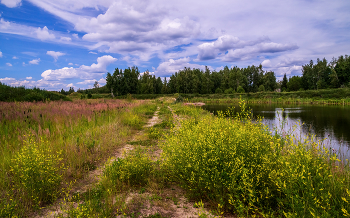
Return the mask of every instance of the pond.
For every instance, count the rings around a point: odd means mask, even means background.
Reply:
[[[298,138],[306,138],[310,133],[315,136],[316,140],[322,140],[322,144],[326,147],[330,149],[331,152],[335,152],[343,159],[350,158],[350,106],[331,106],[309,105],[290,105],[268,104],[259,105],[255,104],[250,105],[247,105],[251,110],[253,117],[263,116],[262,123],[267,125],[272,132],[276,130],[280,133],[291,134]],[[217,111],[225,111],[230,107],[234,107],[235,113],[240,111],[239,105],[205,105],[201,107],[217,115]]]

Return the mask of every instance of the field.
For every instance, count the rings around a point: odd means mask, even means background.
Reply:
[[[287,134],[271,134],[266,127],[260,123],[252,122],[251,116],[245,109],[246,101],[240,101],[241,113],[226,112],[231,118],[223,115],[216,117],[199,108],[173,103],[169,97],[151,101],[99,99],[77,100],[70,102],[20,103],[0,103],[0,116],[1,150],[0,217],[150,217],[332,217],[350,216],[349,163],[341,161],[311,138],[301,141],[297,141]],[[99,174],[99,178],[87,186],[89,176]]]

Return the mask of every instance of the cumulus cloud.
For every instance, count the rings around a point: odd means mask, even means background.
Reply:
[[[220,36],[216,41],[203,43],[198,46],[198,53],[197,60],[207,60],[214,59],[221,56],[223,61],[243,60],[254,56],[254,55],[262,53],[273,53],[286,51],[290,50],[294,50],[298,48],[298,46],[294,44],[283,44],[272,42],[268,37],[264,37],[256,39],[257,40],[247,41],[241,40],[237,37],[229,35]]]
[[[72,66],[74,64],[72,63],[68,63],[68,65]]]
[[[33,64],[38,65],[40,61],[40,58],[36,59],[34,59],[30,61],[29,60],[29,64]]]
[[[6,63],[7,66],[12,67],[12,64],[10,63]]]
[[[190,63],[191,59],[188,57],[184,57],[186,58],[181,58],[176,60],[172,59],[170,59],[167,61],[163,62],[157,67],[156,72],[158,76],[168,76],[180,70],[184,69],[184,67],[194,68],[205,69],[205,65],[193,64]]]
[[[12,59],[17,59],[19,58],[15,56],[14,55]]]
[[[14,78],[6,77],[4,78],[0,78],[0,82],[7,84],[11,86],[16,86],[35,87],[39,87],[44,88],[48,90],[56,90],[61,89],[61,88],[66,86],[66,84],[61,82],[55,82],[42,80],[42,79],[37,81],[23,80],[18,80]]]
[[[16,7],[21,6],[21,0],[1,0],[1,3],[10,8],[12,8]]]
[[[265,60],[260,64],[264,67],[271,67],[271,61],[267,59],[268,60]]]
[[[51,33],[49,33],[49,31],[47,27],[45,26],[41,29],[39,26],[38,29],[35,31],[37,35],[37,38],[44,41],[44,40],[55,39],[55,35]]]
[[[0,50],[0,58],[4,57],[3,56],[2,52]]]
[[[92,79],[96,77],[96,76],[100,76],[107,72],[106,67],[110,64],[118,60],[109,55],[106,55],[101,57],[97,58],[97,64],[94,63],[90,66],[81,65],[79,68],[67,67],[62,68],[60,69],[52,70],[48,70],[44,71],[41,75],[42,76],[44,80],[61,80],[77,78],[84,79]]]
[[[232,62],[230,61],[245,60],[255,58],[259,55],[262,54],[274,53],[288,51],[298,49],[298,46],[294,44],[282,44],[271,42],[266,42],[268,43],[262,42],[264,43],[260,43],[253,46],[249,46],[239,49],[230,49],[222,58],[223,61]]]
[[[33,78],[31,77],[26,77],[26,79],[31,80]]]
[[[47,51],[47,53],[45,54],[52,56],[54,58],[55,62],[56,62],[59,57],[65,55],[65,53],[52,51]]]

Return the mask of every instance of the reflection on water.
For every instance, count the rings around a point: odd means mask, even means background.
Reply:
[[[293,106],[289,105],[266,104],[264,105],[248,105],[252,112],[254,117],[260,116],[263,117],[262,123],[268,125],[271,130],[276,130],[281,133],[291,133],[298,138],[305,138],[310,133],[316,136],[317,140],[324,140],[323,144],[332,151],[340,153],[346,158],[350,157],[350,107],[345,106],[323,106],[301,105],[297,105]],[[225,111],[230,107],[234,107],[234,111],[238,113],[240,109],[238,105],[206,105],[201,107],[215,114],[219,111]],[[292,131],[296,124],[298,128]]]

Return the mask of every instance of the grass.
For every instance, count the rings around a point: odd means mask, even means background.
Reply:
[[[50,135],[35,132],[24,144],[15,144],[21,141],[10,131],[3,139],[11,149],[4,155],[2,164],[4,172],[1,189],[0,217],[25,216],[25,212],[37,210],[53,201],[63,193],[60,189],[64,188],[65,198],[61,206],[62,212],[55,217],[141,217],[143,209],[162,208],[188,209],[180,197],[183,193],[192,201],[199,217],[211,217],[207,210],[216,216],[232,215],[242,217],[339,217],[350,216],[349,165],[340,161],[335,154],[331,154],[318,143],[310,139],[299,141],[287,135],[272,134],[263,124],[251,120],[251,114],[244,110],[237,114],[229,111],[216,117],[201,109],[180,104],[171,104],[174,115],[163,102],[156,105],[121,101],[117,106],[111,107],[113,101],[73,101],[82,108],[88,108],[94,112],[80,115],[76,118],[58,114],[49,119],[49,115],[45,114],[46,122],[50,121],[51,128]],[[87,173],[90,168],[108,157],[110,152],[122,142],[133,145],[133,149],[129,150],[123,154],[122,158],[107,162],[100,181],[94,186],[82,192],[71,193],[63,181],[72,181]],[[160,109],[159,116],[162,122],[150,128],[144,128],[145,121],[151,117],[158,105]],[[10,120],[6,113],[6,124],[17,125],[17,129],[28,128],[26,123],[23,128],[16,119]],[[171,213],[152,212],[148,217],[170,217]],[[140,130],[143,135],[135,135],[134,141],[128,140],[130,135]],[[180,120],[180,124],[174,127],[174,117]],[[95,109],[94,103],[101,103],[100,110]],[[30,105],[33,115],[39,109]],[[20,113],[24,108],[19,103],[11,108],[20,107]],[[0,131],[10,128],[2,124]],[[60,127],[64,123],[67,133]],[[108,104],[107,110],[101,105]],[[245,108],[244,100],[240,108]],[[39,182],[38,176],[45,180]],[[161,150],[160,156],[154,155]],[[41,109],[46,106],[39,104]],[[88,140],[82,136],[89,136]]]
[[[128,102],[121,100],[92,100],[78,100],[71,102],[38,102],[34,103],[28,102],[0,102],[0,217],[24,216],[47,206],[68,190],[72,183],[81,179],[91,170],[95,169],[100,163],[108,158],[114,150],[129,139],[132,134],[146,121],[149,113],[155,110],[155,106],[145,102]],[[130,113],[137,117],[137,122],[129,123]]]

